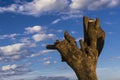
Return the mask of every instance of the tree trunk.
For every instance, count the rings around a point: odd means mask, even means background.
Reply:
[[[71,37],[67,31],[64,34],[65,39],[63,41],[55,40],[57,41],[53,44],[55,45],[47,45],[46,48],[49,49],[56,49],[60,52],[62,59],[62,61],[64,61],[73,69],[77,76],[79,80],[97,80],[97,76],[96,71],[97,61],[100,54],[102,50],[104,43],[105,34],[103,30],[101,29],[100,24],[100,20],[97,18],[96,20],[90,19],[85,16],[83,17],[84,33],[84,42],[83,40],[79,40],[81,47],[81,49],[78,48],[75,40],[72,36]]]

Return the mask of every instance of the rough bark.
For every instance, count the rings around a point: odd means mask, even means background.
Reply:
[[[83,18],[84,34],[84,42],[83,40],[79,40],[81,47],[81,49],[78,48],[76,42],[76,41],[72,36],[71,37],[67,31],[64,34],[64,38],[66,38],[62,41],[56,40],[56,42],[52,45],[47,45],[46,48],[49,49],[55,49],[59,51],[61,55],[62,59],[62,61],[64,61],[73,69],[77,76],[79,80],[97,80],[96,68],[97,64],[98,58],[102,50],[104,44],[105,34],[103,30],[101,29],[100,24],[100,20],[98,18],[95,20],[87,18],[89,17],[84,16]]]

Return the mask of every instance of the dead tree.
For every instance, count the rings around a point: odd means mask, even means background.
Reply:
[[[97,80],[96,68],[97,64],[98,58],[102,50],[104,44],[105,34],[103,30],[101,29],[100,25],[100,21],[97,17],[96,20],[90,19],[88,17],[84,16],[83,18],[84,34],[84,42],[83,40],[79,40],[80,46],[81,44],[81,49],[78,48],[76,42],[76,41],[72,36],[71,37],[67,31],[64,34],[64,38],[66,38],[62,41],[56,40],[57,41],[53,44],[55,45],[47,45],[46,48],[49,49],[55,49],[59,51],[61,55],[62,59],[62,61],[64,61],[73,69],[77,76],[79,80]]]

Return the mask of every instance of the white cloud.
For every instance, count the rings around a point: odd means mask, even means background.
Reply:
[[[27,57],[32,57],[41,56],[39,55],[50,53],[56,51],[54,50],[42,50],[36,53],[34,53]],[[45,60],[47,59],[42,59]],[[50,56],[49,58],[51,58]]]
[[[100,8],[109,8],[107,7],[111,8],[119,5],[120,4],[120,0],[71,0],[71,2],[68,0],[34,0],[30,2],[26,2],[19,4],[12,4],[7,6],[1,7],[0,8],[0,13],[5,12],[11,12],[18,13],[26,15],[39,16],[43,14],[56,13],[56,12],[60,13],[64,13],[66,12],[70,13],[76,11],[76,10],[79,11],[83,11],[83,9],[90,10],[98,10]],[[54,21],[53,24],[54,24],[60,21],[61,20],[56,20],[58,21]]]
[[[52,63],[50,61],[46,61],[45,60],[44,65],[48,65]]]
[[[0,47],[0,52],[1,52],[5,55],[11,55],[15,54],[21,50],[21,49],[26,45],[22,43],[18,43],[10,45]]]
[[[42,28],[41,26],[32,26],[34,27],[29,27],[25,28],[27,34],[28,32],[28,34],[31,33],[39,32],[43,29]]]
[[[42,61],[47,61],[51,59],[53,57],[46,57],[42,59],[44,60]]]
[[[7,12],[5,11],[11,12],[15,12],[17,8],[17,5],[15,4],[13,4],[7,7],[0,7],[0,12]]]
[[[30,38],[26,37],[22,38],[21,37],[20,42],[21,42],[25,44],[27,46],[29,46],[29,48],[38,46],[36,44],[36,43],[31,41]]]
[[[62,20],[66,20],[75,18],[79,18],[83,17],[82,13],[76,14],[72,14],[74,13],[70,14],[66,16],[62,16],[61,18]]]
[[[76,34],[78,32],[75,31],[71,31],[72,34]]]
[[[57,64],[57,61],[52,62],[55,64]]]
[[[46,31],[41,27],[43,26],[32,26],[34,27],[29,27],[25,28],[26,31],[24,32],[28,34],[33,33],[37,33],[32,35],[32,39],[36,42],[43,41],[47,39],[51,39],[55,37],[55,35],[51,33],[48,34],[44,32]],[[25,39],[21,39],[21,41],[27,43],[31,43],[31,41],[27,38],[23,38]],[[34,43],[33,45],[35,45]]]
[[[69,14],[72,10],[72,12],[77,9],[80,9],[82,11],[83,9],[96,10],[100,8],[101,8],[105,7],[103,8],[109,7],[109,8],[117,6],[120,4],[120,0],[71,0],[71,2],[68,0],[34,0],[30,2],[26,2],[19,4],[12,4],[7,6],[1,7],[0,8],[0,13],[5,12],[11,12],[18,13],[26,15],[29,15],[38,16],[43,14],[54,13],[58,12],[59,13],[69,12]]]
[[[2,66],[2,70],[5,71],[6,71],[17,68],[17,65],[13,64],[14,65],[10,65]]]
[[[50,24],[56,24],[61,21],[71,19],[79,18],[83,17],[82,13],[80,12],[76,12],[75,14],[73,10],[73,13],[69,13],[69,15],[67,12],[67,15],[61,16],[62,17],[51,22],[53,23]]]
[[[13,33],[15,34],[12,34],[0,35],[0,39],[5,39],[7,38],[16,39],[14,38],[20,34]]]
[[[120,56],[116,56],[118,57],[113,57],[109,60],[115,61],[116,60],[120,60]]]
[[[53,21],[52,24],[55,24],[61,21],[61,19],[57,19]]]
[[[37,16],[45,12],[48,12],[46,13],[51,12],[53,12],[51,11],[57,12],[64,9],[67,5],[68,7],[68,0],[34,0],[31,2],[27,2],[21,5],[17,4],[13,4],[8,6],[9,7],[0,7],[0,12],[15,12],[24,14],[28,15],[32,15]]]
[[[58,30],[56,31],[60,33],[64,31],[62,29],[58,29],[60,30]]]
[[[82,9],[85,8],[88,5],[88,2],[90,4],[89,2],[91,2],[92,0],[72,0],[72,3],[70,4],[71,9]],[[94,0],[93,0],[94,1]]]
[[[10,62],[18,60],[21,60],[25,58],[33,57],[38,56],[42,54],[46,54],[52,51],[51,49],[50,51],[48,50],[34,51],[33,53],[33,51],[36,47],[37,49],[37,42],[39,41],[43,41],[49,39],[47,40],[52,39],[56,38],[55,37],[55,35],[51,33],[49,33],[49,29],[46,33],[46,29],[41,26],[37,25],[38,26],[28,27],[24,29],[26,30],[22,32],[24,33],[18,34],[16,33],[14,34],[1,35],[1,37],[0,35],[1,39],[15,38],[17,40],[14,40],[15,42],[11,41],[13,42],[9,42],[12,44],[8,44],[0,46],[0,52],[1,56],[0,58],[0,62]],[[43,46],[45,47],[46,44],[42,45],[40,46]],[[15,37],[17,36],[19,35],[19,37]],[[18,43],[15,43],[16,41]]]
[[[102,80],[119,80],[120,79],[119,75],[120,71],[119,69],[120,69],[119,67],[110,66],[108,67],[103,67],[99,68],[98,66],[97,70],[97,74],[99,79]],[[110,76],[112,77],[107,77]],[[101,73],[102,73],[102,74],[101,75]],[[113,77],[113,75],[114,75],[114,76]]]
[[[12,57],[11,55],[11,59],[15,60],[19,60],[21,57],[21,55],[13,55]]]
[[[42,53],[34,53],[29,56],[31,57],[35,57],[40,55]]]
[[[120,4],[120,0],[111,0],[108,6],[110,7],[114,7]]]
[[[94,10],[104,7],[104,8],[107,7],[114,7],[120,4],[120,1],[118,0],[72,0],[72,4],[71,2],[70,7],[72,9],[81,9],[81,10],[85,9]]]
[[[20,42],[25,43],[29,43],[30,41],[28,37],[23,37],[25,38],[21,38],[20,41]]]
[[[46,54],[54,51],[56,50],[43,50],[39,52],[42,54]]]
[[[113,34],[113,32],[108,32],[109,35]]]
[[[106,21],[105,24],[110,25],[112,25],[114,23]]]
[[[44,34],[36,34],[32,36],[32,37],[35,42],[44,41],[44,40],[54,38],[56,36],[53,34],[48,34],[42,33]]]

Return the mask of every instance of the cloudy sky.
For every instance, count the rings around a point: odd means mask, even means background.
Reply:
[[[101,26],[105,32],[106,34],[105,46],[99,59],[97,67],[97,73],[99,80],[120,80],[120,75],[119,77],[120,71],[120,41],[120,36],[119,38],[120,30],[120,0],[0,0],[0,80],[39,80],[40,76],[49,77],[59,77],[71,78],[69,79],[74,80],[77,78],[72,70],[65,62],[61,62],[61,58],[59,53],[57,51],[49,50],[45,49],[46,44],[53,44],[56,39],[62,40],[63,39],[63,35],[65,30],[68,30],[69,33],[76,38],[76,41],[83,38],[83,23],[82,18],[84,15],[94,19],[97,17],[100,18],[101,22]]]

